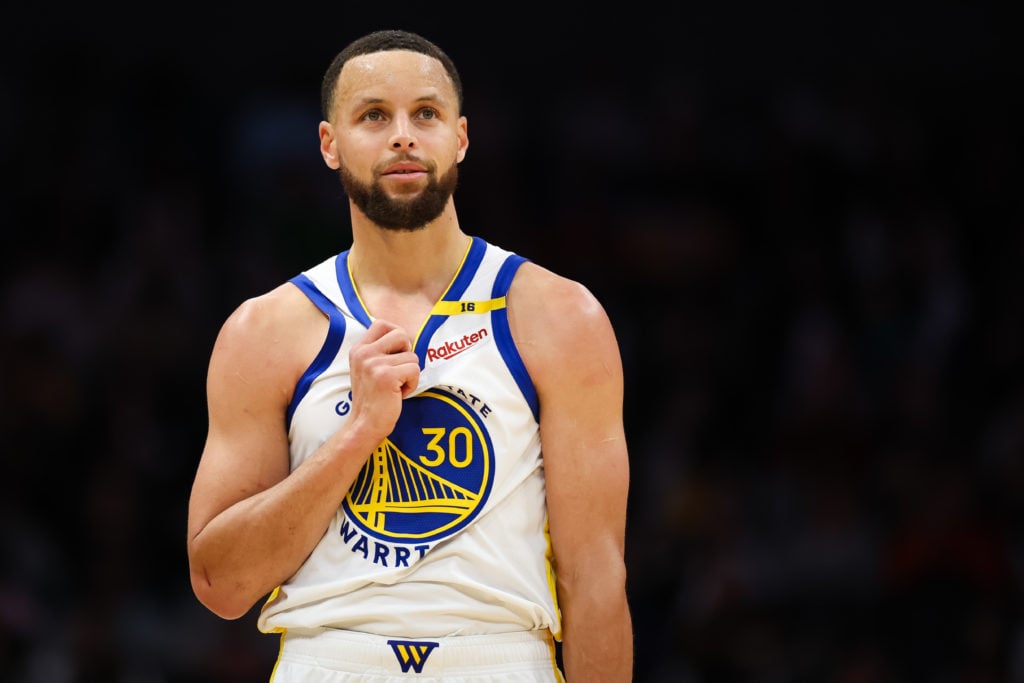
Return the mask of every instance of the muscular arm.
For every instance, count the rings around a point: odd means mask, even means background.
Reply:
[[[620,353],[611,325],[601,304],[584,287],[532,264],[524,264],[508,295],[513,333],[540,397],[542,449],[545,467],[548,509],[559,603],[563,622],[563,658],[568,681],[630,681],[633,668],[633,639],[631,617],[627,601],[624,556],[626,508],[629,479],[628,455],[623,424],[623,380]]]
[[[295,572],[325,532],[349,486],[368,456],[393,427],[404,395],[415,385],[418,369],[407,335],[386,323],[377,323],[352,351],[353,413],[345,425],[290,474],[285,412],[297,380],[317,352],[326,332],[326,318],[292,285],[284,285],[269,294],[244,303],[224,323],[211,354],[207,383],[209,431],[191,492],[188,519],[188,553],[192,587],[198,599],[213,612],[226,619],[238,618]]]

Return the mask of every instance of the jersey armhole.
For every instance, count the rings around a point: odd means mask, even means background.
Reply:
[[[327,368],[338,353],[346,332],[346,319],[336,306],[327,298],[305,274],[299,274],[288,280],[301,291],[328,317],[329,327],[327,335],[316,357],[299,379],[286,413],[286,429],[290,430],[291,422],[296,408],[308,391],[314,380]]]
[[[491,312],[492,323],[499,352],[531,410],[535,420],[539,421],[539,402],[534,384],[520,355],[512,337],[508,320],[507,305]],[[492,299],[506,296],[516,273],[521,265],[527,261],[525,257],[515,254],[510,254],[500,267],[492,289]]]

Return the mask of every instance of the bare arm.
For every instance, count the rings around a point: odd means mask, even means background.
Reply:
[[[366,458],[395,425],[403,396],[414,388],[419,374],[409,338],[401,330],[378,321],[352,353],[353,413],[344,426],[290,474],[285,412],[297,380],[317,352],[326,332],[326,319],[296,288],[285,284],[269,294],[244,303],[224,323],[211,354],[207,383],[209,430],[189,500],[188,549],[192,587],[198,599],[213,612],[229,620],[242,616],[259,600],[294,573],[319,541]]]
[[[557,592],[563,621],[563,658],[568,681],[630,681],[633,675],[633,638],[631,617],[627,601],[624,550],[629,468],[623,421],[623,377],[619,348],[609,320],[602,306],[584,287],[532,264],[525,264],[516,279],[508,296],[514,336],[537,388],[541,407],[541,438],[546,477],[548,511],[555,564]]]

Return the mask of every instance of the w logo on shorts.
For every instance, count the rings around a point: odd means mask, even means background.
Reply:
[[[435,642],[425,642],[394,640],[386,641],[391,647],[401,667],[402,672],[409,672],[411,668],[415,673],[422,673],[423,667],[434,648],[439,644]]]

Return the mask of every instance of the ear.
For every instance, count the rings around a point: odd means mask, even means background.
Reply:
[[[333,170],[338,170],[340,167],[340,158],[335,143],[335,138],[332,125],[326,121],[321,121],[319,125],[318,132],[320,140],[320,149],[321,155],[326,165]]]
[[[457,163],[460,163],[464,160],[469,143],[468,138],[468,122],[466,116],[460,116],[457,125],[457,137],[458,141],[457,158]]]

